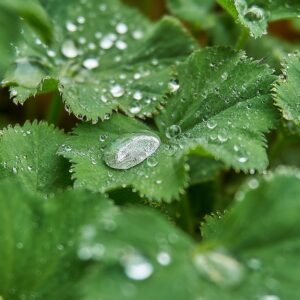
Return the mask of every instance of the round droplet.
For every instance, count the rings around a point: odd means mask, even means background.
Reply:
[[[99,65],[99,63],[97,59],[93,58],[88,58],[83,61],[83,66],[87,69],[91,70],[97,68]]]
[[[111,93],[113,97],[118,98],[123,96],[125,92],[124,88],[118,84],[114,85],[113,85],[110,90]]]
[[[80,24],[84,24],[85,22],[86,21],[84,16],[80,16],[77,18],[77,22]]]
[[[62,53],[65,57],[70,58],[74,58],[78,56],[78,50],[74,42],[75,41],[69,40],[65,40],[62,45],[61,50]]]
[[[136,91],[135,93],[134,91],[133,98],[133,99],[138,101],[141,100],[142,100],[143,96],[141,92],[142,91]]]
[[[127,277],[133,280],[135,280],[139,281],[144,280],[150,277],[153,273],[154,269],[152,265],[146,258],[141,255],[137,253],[131,253],[122,257],[121,262],[122,266],[124,267],[124,271]]]
[[[181,127],[178,125],[172,125],[166,129],[166,133],[165,133],[167,138],[170,139],[174,138],[181,134]]]
[[[169,82],[168,86],[171,93],[175,93],[180,87],[179,81],[174,79],[173,79]]]
[[[249,21],[258,21],[263,19],[265,13],[263,9],[259,7],[254,5],[245,11],[244,17]]]
[[[120,34],[125,34],[128,30],[128,26],[124,23],[118,23],[116,26],[116,32]]]
[[[216,128],[217,124],[217,122],[213,120],[208,120],[206,124],[208,129],[212,129]]]
[[[133,30],[132,37],[137,40],[144,38],[143,37],[143,32],[139,30],[135,30],[134,32]]]
[[[104,151],[104,160],[107,165],[112,168],[117,169],[128,169],[133,167],[139,164],[152,155],[156,152],[160,145],[160,140],[158,136],[149,132],[143,132],[139,133],[128,134],[116,140],[107,147]]]
[[[141,107],[139,106],[134,106],[129,109],[130,113],[135,114],[137,114],[141,112]]]
[[[211,251],[205,253],[197,254],[194,258],[194,262],[201,276],[211,281],[220,286],[225,287],[230,287],[235,286],[241,282],[244,278],[245,272],[243,265],[233,258],[223,253],[215,251]]]
[[[113,46],[114,42],[109,35],[104,37],[103,37],[101,41],[100,42],[100,46],[102,49],[107,50],[111,48]]]
[[[153,167],[157,166],[158,162],[155,157],[149,157],[147,160],[147,164],[149,167]]]
[[[169,253],[165,252],[159,252],[156,258],[159,264],[163,266],[166,266],[170,264],[171,262],[171,257]]]

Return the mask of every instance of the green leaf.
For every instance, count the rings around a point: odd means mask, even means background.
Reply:
[[[192,0],[168,0],[167,5],[170,11],[175,15],[182,19],[192,23],[196,26],[201,26],[199,27],[206,28],[211,27],[214,23],[214,17],[211,13],[213,7],[215,3],[215,0],[206,0],[202,1]]]
[[[18,125],[14,127],[9,127],[1,131],[0,144],[0,159],[1,177],[9,177],[16,176],[30,191],[39,191],[45,193],[50,193],[71,184],[68,172],[68,166],[67,162],[56,154],[59,147],[64,141],[65,137],[63,133],[55,128],[44,123],[39,123],[35,122],[31,124],[27,121],[22,127]]]
[[[158,300],[172,299],[176,300],[191,299],[196,296],[197,287],[199,283],[197,273],[192,261],[190,253],[194,244],[188,237],[162,218],[157,212],[143,208],[134,208],[126,210],[116,218],[116,228],[111,232],[98,232],[97,236],[88,243],[88,248],[100,242],[106,247],[107,258],[102,258],[97,265],[93,266],[88,275],[79,286],[79,292],[82,296],[81,300],[95,300],[101,298],[102,300],[121,299],[128,297],[133,300],[137,299],[150,300],[154,297]],[[172,282],[172,289],[166,282]],[[113,233],[114,239],[110,238]]]
[[[12,47],[12,43],[16,43],[21,36],[21,24],[20,17],[23,18],[24,22],[28,24],[47,42],[51,41],[52,37],[52,33],[49,19],[45,12],[38,2],[31,0],[2,0],[0,4],[0,28],[3,28],[0,32],[0,77],[1,79],[8,67],[11,63],[15,54],[14,48]]]
[[[79,236],[83,234],[91,234],[99,227],[105,227],[107,223],[115,214],[115,209],[109,201],[103,196],[80,191],[67,191],[61,194],[45,199],[31,193],[27,189],[23,189],[21,184],[14,180],[0,181],[0,216],[1,220],[0,233],[0,294],[3,299],[43,299],[51,300],[56,299],[78,299],[74,287],[85,271],[86,264],[78,258]]]
[[[28,96],[43,91],[41,84],[42,80],[51,78],[58,81],[58,86],[67,109],[81,119],[84,118],[95,122],[99,119],[106,119],[113,110],[120,109],[130,115],[134,116],[145,117],[157,112],[163,102],[163,96],[169,91],[168,84],[172,76],[171,66],[177,61],[181,61],[189,54],[195,46],[195,42],[181,24],[175,18],[165,17],[154,26],[134,9],[128,8],[116,0],[102,1],[101,5],[95,0],[83,3],[78,0],[74,2],[52,0],[44,3],[48,13],[52,15],[55,38],[52,48],[47,47],[30,34],[26,34],[27,40],[25,44],[20,45],[18,60],[14,70],[6,77],[6,84],[17,85],[27,90],[27,94],[23,92],[13,99],[18,103],[24,103]],[[34,78],[24,76],[30,72],[35,74]]]
[[[292,121],[297,124],[300,124],[300,95],[299,91],[300,87],[300,57],[299,53],[295,54],[290,54],[286,60],[283,72],[283,76],[280,78],[275,86],[274,91],[275,93],[274,98],[282,113],[285,119]]]
[[[51,42],[52,38],[52,28],[50,20],[47,14],[43,8],[37,0],[1,0],[0,7],[1,7],[15,14],[15,21],[20,17],[24,19],[34,30],[36,32],[47,42]]]
[[[168,132],[174,125],[181,127],[181,134],[170,141],[180,148],[191,149],[197,154],[209,153],[229,166],[245,171],[252,169],[262,170],[266,168],[268,161],[264,148],[266,144],[262,133],[273,127],[276,119],[276,114],[272,106],[272,100],[270,96],[270,88],[274,78],[270,69],[266,66],[247,58],[243,52],[237,52],[224,48],[205,48],[195,53],[184,63],[178,67],[178,80],[181,88],[169,100],[165,110],[156,119],[160,132]]]
[[[249,30],[251,36],[255,38],[259,37],[267,33],[267,26],[269,21],[291,18],[295,18],[299,16],[300,10],[300,4],[298,0],[288,0],[290,1],[280,0],[269,1],[261,0],[218,0],[218,3],[224,7],[233,17],[236,20],[243,26]]]
[[[73,177],[75,180],[75,186],[87,188],[96,191],[109,191],[121,187],[130,186],[150,198],[169,201],[178,196],[179,191],[183,191],[187,181],[187,176],[184,163],[185,159],[180,155],[175,155],[169,149],[169,144],[162,144],[153,156],[147,161],[127,170],[119,170],[108,167],[103,160],[103,150],[111,143],[124,135],[132,133],[152,131],[152,129],[140,122],[131,118],[120,115],[115,115],[108,121],[96,126],[85,124],[81,124],[74,130],[73,135],[68,138],[64,145],[58,152],[68,159],[72,162]]]
[[[273,295],[280,299],[295,299],[299,293],[299,288],[297,281],[299,274],[299,259],[300,241],[299,237],[300,225],[299,219],[300,199],[300,176],[299,171],[280,167],[275,173],[270,173],[262,178],[253,178],[249,180],[247,185],[238,192],[237,201],[221,220],[209,221],[209,227],[204,229],[207,245],[212,245],[216,249],[222,249],[229,252],[244,265],[246,274],[244,279],[237,288],[222,299],[245,299],[249,297],[255,299],[264,299],[263,295]]]
[[[74,131],[74,135],[69,138],[59,153],[70,160],[73,166],[75,185],[97,191],[107,191],[121,187],[130,186],[152,199],[170,201],[178,196],[187,185],[188,175],[188,168],[185,163],[187,153],[203,156],[214,157],[237,169],[246,171],[250,169],[264,170],[268,162],[264,147],[265,143],[262,133],[268,131],[274,124],[276,115],[269,95],[269,91],[274,78],[268,68],[246,58],[243,53],[239,53],[225,48],[208,48],[193,54],[185,63],[178,67],[178,76],[180,84],[180,90],[171,96],[165,110],[156,120],[160,130],[157,132],[142,123],[120,115],[98,126],[86,125],[80,125]],[[158,150],[147,160],[127,170],[119,170],[108,167],[103,160],[103,151],[109,145],[128,134],[146,132],[152,132],[161,137],[161,144]],[[209,173],[210,165],[204,170]],[[174,87],[178,87],[174,81]]]

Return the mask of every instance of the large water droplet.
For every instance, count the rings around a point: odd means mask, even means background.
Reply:
[[[258,21],[263,19],[265,14],[264,10],[263,9],[259,7],[254,5],[245,11],[244,17],[249,21]]]
[[[83,65],[85,68],[90,70],[93,69],[97,68],[99,65],[99,63],[97,59],[93,58],[88,58],[83,61]]]
[[[168,139],[171,139],[177,137],[181,132],[181,127],[178,125],[172,125],[166,129],[166,133],[165,134]]]
[[[65,40],[62,45],[61,50],[62,53],[65,57],[70,58],[74,58],[78,56],[78,50],[74,42],[75,41],[69,40]]]
[[[111,93],[113,97],[118,98],[124,95],[125,91],[123,87],[118,84],[114,85],[113,85],[110,90]]]
[[[240,283],[244,278],[245,272],[243,265],[233,258],[223,253],[215,251],[205,253],[197,254],[194,258],[194,262],[201,276],[211,281],[220,286],[225,287],[231,287],[236,285]]]
[[[104,154],[104,160],[107,165],[112,168],[117,169],[128,169],[133,167],[139,164],[156,152],[160,145],[160,138],[156,135],[149,132],[143,132],[139,133],[128,134],[118,139],[111,144],[105,149]]]
[[[140,92],[142,91],[135,91],[133,95],[133,99],[138,100],[136,101],[142,100],[143,96],[144,95]]]
[[[148,278],[152,275],[153,271],[154,270],[152,265],[146,258],[141,255],[137,253],[132,253],[124,255],[121,259],[121,263],[124,268],[125,273],[128,278],[139,281],[144,280]]]

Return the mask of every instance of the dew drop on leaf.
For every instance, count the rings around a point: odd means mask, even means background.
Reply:
[[[139,164],[156,152],[160,145],[160,138],[156,135],[149,132],[144,132],[140,133],[127,134],[111,143],[104,151],[104,160],[107,165],[112,168],[117,169],[128,169],[133,167]]]
[[[102,49],[107,50],[111,48],[113,46],[114,42],[114,40],[110,37],[112,36],[106,35],[108,36],[103,37],[99,44]]]
[[[74,58],[78,56],[78,50],[73,40],[68,39],[63,42],[61,49],[62,54],[66,57],[69,58]]]
[[[171,139],[176,137],[181,134],[181,127],[178,125],[171,125],[171,126],[167,128],[165,134],[168,139]]]
[[[263,19],[265,14],[264,10],[259,7],[255,5],[246,10],[244,17],[249,21],[258,21]]]
[[[128,30],[128,26],[124,23],[118,23],[116,26],[116,32],[120,34],[125,34]]]
[[[93,58],[88,58],[83,61],[83,66],[87,69],[91,70],[97,68],[99,65],[99,63],[97,59]]]
[[[245,272],[243,265],[233,258],[223,253],[215,251],[209,251],[211,252],[197,254],[194,258],[194,262],[197,269],[202,277],[222,287],[231,287],[235,286],[241,282],[244,278]]]
[[[163,266],[166,266],[170,264],[171,262],[171,257],[169,253],[163,251],[158,253],[156,258],[159,264]]]
[[[147,165],[150,167],[154,167],[158,165],[158,162],[155,157],[149,157],[147,160]]]
[[[67,21],[66,24],[66,29],[70,32],[76,32],[77,30],[77,25],[70,21]]]
[[[113,85],[110,90],[111,93],[113,97],[118,98],[123,96],[125,92],[124,88],[121,85],[117,84],[115,85]]]
[[[135,280],[139,281],[144,280],[150,277],[153,273],[154,269],[152,265],[146,258],[141,255],[137,253],[128,253],[121,258],[121,264],[124,268],[124,271],[127,277],[133,280]]]
[[[272,294],[268,295],[264,295],[259,298],[259,300],[280,300],[280,297],[276,295],[271,295]]]
[[[121,40],[117,40],[119,41],[116,41],[116,48],[120,50],[125,50],[127,47],[127,43]]]
[[[143,96],[141,92],[142,91],[136,91],[135,93],[134,91],[133,98],[133,99],[138,101],[141,100],[142,100]]]
[[[179,90],[180,86],[179,81],[174,79],[173,79],[171,80],[170,81],[168,85],[169,89],[169,91],[172,93],[174,93]]]

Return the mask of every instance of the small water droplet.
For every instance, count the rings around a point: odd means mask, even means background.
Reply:
[[[276,295],[264,295],[260,297],[259,300],[280,300],[280,297]]]
[[[166,129],[166,133],[165,134],[168,139],[171,139],[176,137],[181,134],[181,127],[178,125],[172,125]]]
[[[137,40],[144,38],[143,37],[143,32],[139,30],[136,30],[132,32],[132,37]]]
[[[50,49],[48,50],[47,51],[47,55],[52,58],[54,58],[56,56],[56,52]]]
[[[130,113],[135,114],[137,114],[141,112],[141,107],[139,106],[134,106],[129,109]]]
[[[77,27],[73,22],[69,21],[67,21],[66,24],[66,29],[70,32],[75,32],[77,31]]]
[[[124,88],[121,85],[117,84],[115,85],[113,85],[110,90],[111,93],[113,97],[118,98],[123,96],[125,92]]]
[[[168,86],[171,93],[174,93],[179,90],[180,86],[179,81],[175,79],[171,79],[168,85]]]
[[[160,145],[160,140],[158,136],[149,132],[138,133],[128,134],[116,140],[105,149],[104,156],[104,160],[107,165],[112,168],[117,169],[128,169],[133,167],[139,164],[156,152]]]
[[[74,42],[75,41],[69,40],[65,40],[62,45],[61,50],[62,53],[65,57],[70,58],[74,58],[78,56],[78,50]]]
[[[121,263],[124,268],[125,273],[128,278],[139,281],[144,280],[150,277],[153,273],[154,269],[152,265],[146,258],[141,255],[137,253],[131,253],[124,255],[121,259]]]
[[[106,36],[105,36],[101,39],[100,44],[99,44],[102,49],[107,50],[111,48],[113,46],[114,42],[111,38],[112,37],[108,35]]]
[[[156,258],[159,264],[163,266],[166,266],[170,264],[171,262],[171,257],[169,253],[167,252],[161,251],[163,252],[159,252]]]
[[[206,125],[208,129],[212,129],[211,130],[217,127],[217,122],[213,120],[208,120],[210,121],[207,121]]]
[[[99,61],[97,59],[93,58],[88,58],[83,61],[83,66],[87,69],[91,70],[97,68],[99,65]]]
[[[147,164],[149,167],[153,167],[157,166],[158,162],[155,157],[149,157],[147,160]]]
[[[116,32],[120,34],[125,34],[128,30],[128,26],[124,23],[118,23],[116,26]]]
[[[84,24],[86,20],[84,16],[80,16],[77,18],[77,22],[80,24]]]
[[[133,95],[133,99],[138,101],[141,100],[142,100],[143,96],[144,95],[140,92],[142,91],[135,91]]]
[[[116,41],[116,48],[118,48],[120,50],[125,50],[127,47],[127,43],[121,40],[117,40],[119,41]]]

